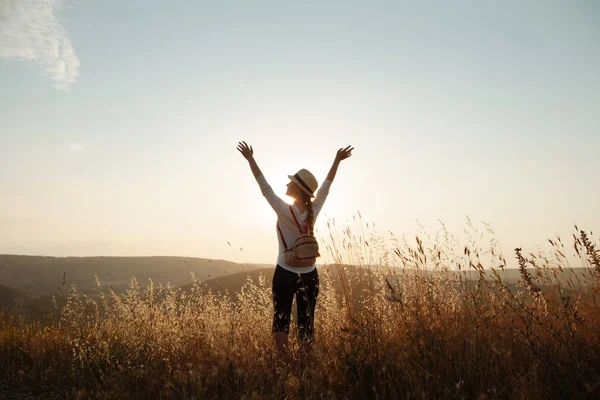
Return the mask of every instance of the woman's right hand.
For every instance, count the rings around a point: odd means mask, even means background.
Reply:
[[[336,161],[340,161],[344,160],[348,158],[352,155],[352,151],[354,150],[354,147],[350,146],[348,146],[344,148],[340,148],[337,152],[336,157]]]
[[[248,146],[248,144],[244,141],[238,143],[237,150],[248,160],[252,159],[253,157],[253,150],[252,146]]]

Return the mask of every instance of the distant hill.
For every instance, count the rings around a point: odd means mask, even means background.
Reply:
[[[248,279],[248,278],[252,279],[257,284],[261,275],[265,277],[265,283],[270,288],[275,267],[271,266],[272,267],[251,270],[244,272],[239,272],[201,281],[202,286],[211,292],[224,294],[226,291],[231,294],[239,292]],[[192,284],[189,284],[181,286],[182,290],[187,291],[191,289]]]
[[[0,285],[25,292],[28,296],[35,297],[54,292],[62,286],[63,274],[65,274],[67,285],[75,284],[78,291],[84,292],[96,287],[96,275],[103,286],[112,285],[118,291],[127,287],[132,276],[136,278],[141,286],[145,286],[150,278],[157,284],[171,282],[175,287],[191,283],[191,271],[201,280],[205,280],[239,272],[267,267],[263,264],[242,264],[221,260],[213,260],[200,258],[178,257],[60,257],[9,255],[0,255]]]
[[[238,293],[249,277],[257,283],[260,275],[264,276],[266,287],[270,288],[275,267],[271,265],[259,264],[242,264],[221,260],[212,260],[200,258],[172,257],[59,257],[0,255],[0,313],[8,311],[12,314],[27,315],[42,315],[54,310],[50,294],[57,293],[62,284],[63,274],[66,274],[67,285],[74,284],[79,292],[96,293],[96,275],[105,290],[112,284],[117,293],[128,287],[131,277],[136,277],[141,287],[145,286],[150,278],[157,284],[170,282],[175,286],[187,291],[192,287],[191,271],[201,280],[204,287],[216,293],[226,291],[231,294]],[[586,268],[574,268],[561,271],[554,269],[540,271],[528,269],[540,286],[545,286],[546,279],[556,274],[552,281],[567,285],[570,280],[585,286],[594,280],[593,271]],[[362,285],[360,280],[347,281],[349,275],[344,276],[339,265],[318,266],[320,274],[331,273],[335,290],[345,290],[349,284],[356,289]],[[516,285],[520,278],[519,270],[515,269],[496,270],[511,289],[519,289]],[[456,278],[471,281],[477,280],[480,275],[477,271],[453,271]],[[371,268],[365,267],[349,267],[352,276],[358,277]],[[393,275],[391,282],[402,277],[402,270],[385,270]],[[491,273],[488,269],[486,278],[491,280]],[[429,271],[420,271],[426,275]]]
[[[17,300],[19,297],[17,290],[7,287],[3,285],[0,285],[0,313],[5,312],[13,308],[17,305]]]
[[[570,282],[577,283],[584,285],[588,284],[595,279],[593,270],[588,268],[563,268],[562,271],[557,268],[539,269],[531,268],[527,268],[527,270],[537,282],[543,285],[549,281],[554,282],[559,282],[564,285]],[[521,274],[519,269],[513,268],[505,268],[504,270],[496,269],[496,271],[503,281],[513,284],[521,280]],[[479,280],[479,272],[472,269],[461,272],[454,272],[460,276],[460,275],[469,280]],[[486,279],[493,279],[493,273],[489,270],[485,270],[486,274]]]
[[[52,300],[50,296],[46,296],[35,299],[28,296],[20,290],[0,285],[0,314],[6,314],[14,316],[22,316],[26,318],[34,315],[41,316],[55,310]]]

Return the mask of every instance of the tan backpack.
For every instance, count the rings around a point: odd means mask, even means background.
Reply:
[[[300,232],[300,236],[296,239],[292,248],[288,248],[288,247],[278,223],[277,228],[282,240],[285,250],[284,252],[285,262],[288,266],[297,267],[306,267],[311,266],[316,262],[316,258],[320,256],[318,243],[316,238],[310,234],[310,228],[308,222],[306,225],[306,232],[303,231],[297,219],[292,207],[291,205],[289,209]]]

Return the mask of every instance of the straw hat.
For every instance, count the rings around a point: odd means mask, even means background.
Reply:
[[[289,179],[297,185],[301,189],[311,197],[314,197],[314,193],[318,187],[318,183],[316,179],[313,174],[309,171],[305,169],[301,169],[294,175],[288,175]]]

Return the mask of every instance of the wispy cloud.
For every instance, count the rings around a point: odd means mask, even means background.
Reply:
[[[9,60],[24,60],[37,62],[45,74],[53,79],[57,89],[68,91],[78,75],[79,61],[66,31],[56,17],[56,13],[63,4],[63,0],[0,0],[0,59]]]
[[[69,151],[76,152],[80,152],[85,150],[86,146],[84,143],[67,143],[66,146]]]

